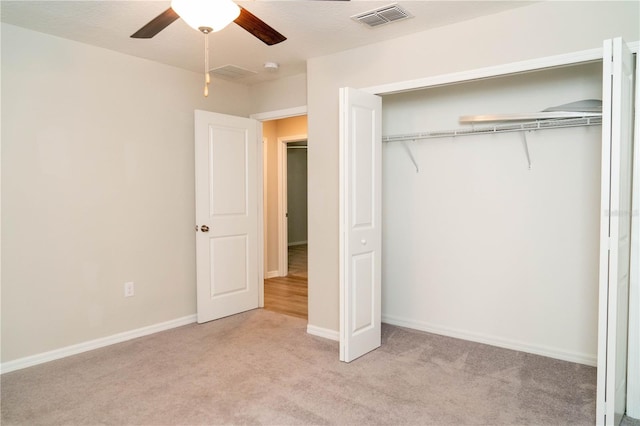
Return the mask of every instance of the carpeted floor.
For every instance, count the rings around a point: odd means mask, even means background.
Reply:
[[[587,425],[595,423],[595,368],[396,327],[383,324],[383,344],[381,348],[349,364],[338,362],[338,343],[307,335],[305,320],[262,310],[256,310],[201,325],[194,324],[7,374],[1,376],[1,421],[3,425],[80,425],[251,424],[284,425],[292,424],[397,425]]]
[[[622,421],[620,425],[621,426],[640,426],[640,419],[636,419],[630,418],[625,416]]]

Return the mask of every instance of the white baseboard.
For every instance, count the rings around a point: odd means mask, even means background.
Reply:
[[[85,342],[50,351],[10,361],[0,364],[0,374],[11,372],[55,360],[85,352],[118,343],[178,327],[197,322],[195,314],[157,324]]]
[[[503,339],[498,337],[448,328],[409,319],[382,314],[382,322],[394,325],[446,336],[485,344],[498,347],[525,352],[576,363],[592,366],[597,366],[597,360],[596,356],[583,353],[579,353],[564,351],[556,348],[552,348],[527,344],[522,342]]]
[[[265,276],[265,280],[266,279],[274,278],[280,276],[278,270],[274,270],[276,271],[270,271],[266,272]]]
[[[319,327],[308,324],[307,327],[307,333],[316,336],[336,341],[339,341],[339,332],[337,331]]]

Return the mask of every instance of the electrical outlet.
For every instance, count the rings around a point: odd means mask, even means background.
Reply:
[[[124,285],[124,297],[130,297],[134,296],[135,293],[134,282],[126,282]]]

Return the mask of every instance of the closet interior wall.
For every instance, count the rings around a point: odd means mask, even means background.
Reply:
[[[529,170],[522,134],[511,133],[442,138],[407,142],[420,171],[415,168],[405,146],[398,142],[383,143],[383,240],[382,315],[385,322],[594,365],[597,351],[601,126],[532,131],[526,133],[532,166]],[[460,115],[539,112],[545,108],[585,99],[602,99],[602,64],[597,62],[383,96],[383,136],[460,128]]]

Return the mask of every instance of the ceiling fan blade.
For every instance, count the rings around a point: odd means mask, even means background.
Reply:
[[[157,34],[173,22],[179,18],[175,11],[171,8],[169,8],[153,19],[141,28],[136,32],[129,37],[134,38],[139,38],[146,39],[154,37]]]
[[[268,45],[273,45],[286,40],[284,36],[247,10],[241,7],[240,15],[236,18],[234,22],[260,40]]]

